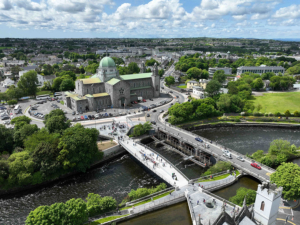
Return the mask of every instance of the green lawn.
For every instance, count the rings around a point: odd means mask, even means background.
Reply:
[[[163,194],[159,195],[155,197],[153,197],[153,200],[157,200],[158,199],[166,196],[170,194],[170,192],[174,192],[172,191],[174,190],[167,192]],[[137,206],[153,201],[150,199],[143,201],[136,204],[133,205],[136,206]],[[128,207],[121,208],[120,210],[124,210],[127,209],[132,208],[132,206],[128,206]]]
[[[176,86],[179,88],[184,89],[188,87],[185,85],[181,85],[183,86]]]
[[[0,50],[6,49],[10,49],[14,47],[0,47]]]
[[[229,174],[220,175],[222,176],[213,177],[213,179],[208,179],[202,180],[204,179],[199,179],[198,182],[205,182],[214,181],[221,180],[226,178],[231,174],[227,173]],[[236,176],[238,176],[240,174],[238,170],[236,170]]]
[[[93,225],[96,225],[107,222],[120,218],[130,215],[128,214],[124,215],[118,216],[112,216],[100,219],[95,221],[89,224]]]
[[[266,113],[270,113],[268,112],[274,113],[278,112],[283,113],[287,110],[289,110],[292,114],[295,110],[300,111],[300,92],[290,92],[288,93],[275,93],[265,94],[262,96],[255,97],[253,96],[251,101],[253,102],[255,106],[259,104],[263,107],[262,108],[259,112]]]
[[[53,93],[50,91],[39,91],[39,93],[38,91],[36,95],[44,95],[49,94],[49,95]]]

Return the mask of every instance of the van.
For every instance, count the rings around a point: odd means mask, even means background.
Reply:
[[[223,156],[228,157],[226,158],[232,159],[231,154],[230,152],[225,152],[227,153],[223,153]]]

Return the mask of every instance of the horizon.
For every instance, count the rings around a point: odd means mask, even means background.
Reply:
[[[300,4],[296,4],[291,0],[241,0],[237,1],[225,0],[128,0],[101,0],[91,3],[87,0],[0,0],[0,27],[1,31],[0,38],[117,38],[189,38],[202,37],[227,38],[238,39],[231,37],[233,33],[240,38],[250,39],[297,39],[300,35]]]

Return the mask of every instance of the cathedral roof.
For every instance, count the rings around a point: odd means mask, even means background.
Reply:
[[[118,84],[116,83],[120,82],[120,80],[115,78],[113,78],[108,81],[107,82],[108,84],[113,85]]]
[[[127,80],[140,79],[147,78],[151,78],[152,74],[153,73],[142,73],[138,74],[124,75],[122,75],[120,76],[122,80]]]
[[[84,84],[88,84],[101,83],[101,80],[97,77],[92,78],[80,79],[83,83]]]
[[[109,57],[105,57],[100,61],[99,68],[108,67],[116,67],[115,63],[113,59]]]

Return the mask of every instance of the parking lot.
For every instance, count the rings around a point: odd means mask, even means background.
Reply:
[[[13,118],[19,116],[23,115],[23,114],[32,118],[32,123],[36,124],[40,127],[44,127],[43,121],[43,117],[47,114],[52,110],[59,108],[66,112],[66,117],[72,121],[76,121],[81,120],[81,116],[85,117],[86,116],[95,116],[95,114],[99,114],[99,119],[107,117],[118,116],[126,114],[133,114],[137,113],[142,110],[142,107],[148,107],[155,104],[157,106],[161,105],[162,102],[168,102],[173,98],[169,94],[165,93],[161,93],[161,95],[159,98],[155,98],[151,101],[147,99],[146,102],[139,102],[136,104],[134,104],[130,107],[122,108],[110,108],[102,110],[98,113],[94,111],[80,114],[81,113],[75,112],[75,116],[73,110],[63,105],[59,102],[55,101],[46,101],[42,104],[36,104],[42,100],[29,99],[29,100],[18,102],[23,112],[19,114],[14,113],[13,107],[10,108],[8,105],[5,105],[6,108],[10,110],[11,115]],[[31,106],[33,106],[37,109],[31,110],[31,115],[29,115],[29,111]],[[4,121],[0,120],[0,124],[4,124]],[[92,119],[91,117],[87,119]]]

